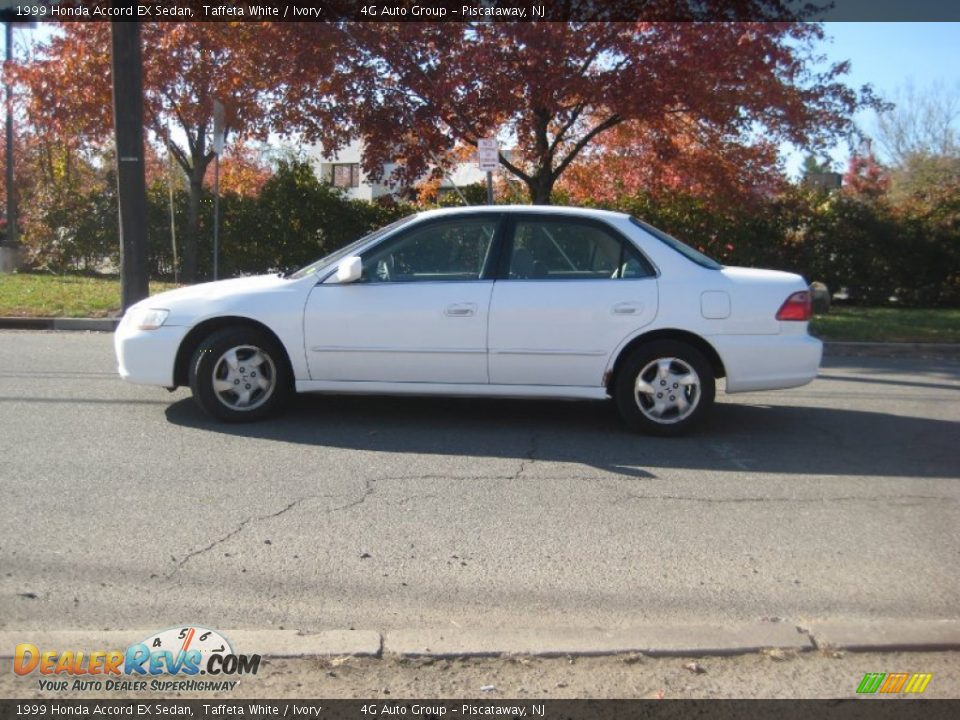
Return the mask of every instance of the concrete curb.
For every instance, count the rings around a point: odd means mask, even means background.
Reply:
[[[810,639],[791,625],[782,623],[758,623],[738,626],[685,626],[675,627],[653,626],[612,631],[557,629],[494,630],[442,629],[427,629],[392,631],[385,633],[383,653],[407,656],[430,656],[439,657],[517,655],[544,656],[581,655],[608,655],[634,652],[652,656],[683,656],[730,655],[752,653],[767,648],[791,649],[799,651],[815,649]]]
[[[53,330],[91,331],[106,332],[113,332],[117,327],[119,323],[119,319],[107,318],[100,319],[92,318],[57,318],[53,320]]]
[[[960,620],[933,620],[929,621],[913,620],[914,621],[860,622],[825,621],[813,623],[807,628],[818,648],[835,648],[853,651],[927,651],[960,650]]]
[[[119,318],[40,318],[18,317],[0,317],[0,329],[44,330],[113,332],[119,323]]]
[[[273,657],[343,656],[348,655],[378,657],[382,651],[382,638],[379,632],[371,631],[332,630],[309,634],[302,634],[293,630],[276,631],[272,630],[236,630],[224,636],[237,647],[239,652],[256,653]]]
[[[727,625],[648,626],[613,630],[561,628],[492,629],[436,628],[394,630],[385,632],[354,630],[331,630],[305,634],[294,630],[221,630],[236,652],[278,658],[330,657],[335,656],[380,657],[387,655],[410,657],[491,657],[504,655],[553,656],[597,656],[636,653],[652,656],[698,657],[752,654],[769,648],[799,652],[826,649],[857,651],[960,651],[960,620],[901,621],[891,620],[883,622],[822,621],[799,627],[789,622],[761,622]],[[30,642],[42,650],[71,651],[122,650],[156,633],[156,629],[143,630],[0,631],[0,659],[12,658],[17,644]]]
[[[294,630],[234,630],[221,632],[236,652],[280,658],[290,658],[316,656],[377,656],[381,655],[382,641],[379,632],[367,631],[333,630],[303,635]],[[66,651],[123,650],[157,633],[157,628],[150,630],[106,631],[0,631],[0,658],[12,658],[17,644],[29,642],[44,650]]]
[[[828,357],[869,357],[960,360],[960,344],[952,343],[906,343],[850,342],[824,341],[824,355]]]

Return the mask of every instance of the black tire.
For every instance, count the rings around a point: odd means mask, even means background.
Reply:
[[[215,418],[228,422],[250,422],[260,420],[278,411],[286,402],[291,392],[292,380],[288,359],[282,347],[271,336],[256,328],[239,326],[220,330],[207,337],[198,345],[190,364],[189,380],[194,399],[203,410]],[[232,385],[235,389],[218,389],[214,383],[218,381]],[[227,355],[232,349],[236,363],[230,363]]]
[[[618,372],[614,387],[614,398],[621,416],[631,428],[649,434],[661,436],[673,436],[685,433],[697,425],[710,410],[715,396],[715,379],[710,364],[695,347],[680,341],[660,340],[639,346],[626,358]],[[644,393],[637,389],[641,376],[654,393]],[[667,368],[667,373],[662,372],[661,367]],[[695,375],[696,385],[691,383]]]

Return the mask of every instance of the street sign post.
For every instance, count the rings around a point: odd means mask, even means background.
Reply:
[[[479,169],[486,172],[487,192],[487,203],[493,205],[493,193],[492,172],[498,169],[499,165],[499,147],[496,137],[492,138],[481,138],[477,140],[478,162]]]

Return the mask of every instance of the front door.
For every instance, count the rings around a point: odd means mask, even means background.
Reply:
[[[493,281],[486,276],[492,265],[499,215],[489,214],[420,223],[364,253],[362,280],[346,285],[324,283],[315,287],[308,298],[304,320],[305,340],[311,379],[322,381],[418,382],[476,384],[488,382],[486,335]]]

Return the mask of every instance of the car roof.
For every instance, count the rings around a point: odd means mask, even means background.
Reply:
[[[629,217],[628,213],[592,208],[546,205],[479,205],[460,207],[435,209],[418,213],[417,218],[427,218],[473,214],[481,212],[537,214],[566,215],[573,217],[580,217],[602,219],[616,219],[621,220]]]

